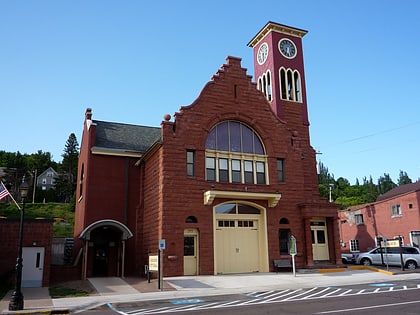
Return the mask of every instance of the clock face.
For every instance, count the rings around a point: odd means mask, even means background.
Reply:
[[[279,41],[279,49],[280,51],[285,57],[290,59],[295,57],[296,55],[297,50],[295,45],[291,40],[287,39],[283,39]]]
[[[263,43],[260,47],[257,54],[257,60],[260,65],[261,65],[266,61],[268,54],[268,47],[267,43]]]

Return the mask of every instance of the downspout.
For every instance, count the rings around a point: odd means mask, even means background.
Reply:
[[[129,160],[130,159],[126,158],[125,173],[125,195],[124,214],[124,223],[127,227],[128,225],[128,209],[129,201],[128,203],[129,193]]]

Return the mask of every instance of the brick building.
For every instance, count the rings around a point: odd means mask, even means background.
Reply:
[[[25,219],[24,224],[24,229],[22,243],[22,255],[23,259],[22,280],[22,287],[34,287],[49,286],[51,269],[51,251],[53,235],[53,219]],[[0,278],[7,278],[15,274],[19,247],[20,219],[0,219],[0,250],[1,254],[0,263]]]
[[[343,251],[358,252],[366,251],[374,247],[379,245],[379,240],[384,238],[389,239],[396,239],[401,238],[404,244],[408,244],[419,247],[420,243],[420,182],[415,182],[397,187],[378,197],[376,202],[352,207],[348,209],[339,211],[339,215],[341,242]]]
[[[310,143],[302,47],[302,39],[306,31],[269,21],[248,44],[254,50],[255,84],[242,66],[240,58],[228,57],[226,62],[204,87],[198,97],[191,105],[182,107],[172,117],[165,115],[160,128],[131,125],[93,120],[91,108],[86,110],[80,155],[75,223],[76,252],[83,258],[83,277],[96,276],[122,276],[126,274],[139,274],[147,263],[149,254],[157,254],[159,240],[166,240],[164,255],[165,276],[226,273],[265,272],[273,270],[272,263],[275,259],[289,260],[288,244],[291,234],[297,239],[296,263],[298,268],[341,264],[337,218],[337,206],[319,197],[315,153]]]

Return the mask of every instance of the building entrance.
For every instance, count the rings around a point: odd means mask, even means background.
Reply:
[[[198,275],[198,231],[195,229],[186,229],[184,232],[184,275]]]
[[[316,261],[325,260],[329,260],[328,238],[327,235],[326,223],[325,219],[315,219],[310,221],[311,228],[312,246],[313,256],[313,260]]]
[[[265,271],[267,258],[266,243],[266,239],[262,236],[265,232],[265,220],[261,210],[250,205],[237,203],[227,203],[215,207],[215,274],[242,273]]]

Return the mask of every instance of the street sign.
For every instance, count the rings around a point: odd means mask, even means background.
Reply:
[[[166,241],[165,239],[161,239],[160,241],[159,239],[159,250],[165,250],[166,246]]]
[[[158,255],[150,255],[149,258],[149,268],[148,266],[149,271],[158,271],[159,266]]]
[[[399,247],[400,245],[399,240],[386,240],[388,241],[384,241],[382,245],[384,247]]]
[[[296,238],[293,236],[291,236],[289,240],[289,254],[292,255],[296,255],[297,253],[296,242]]]

